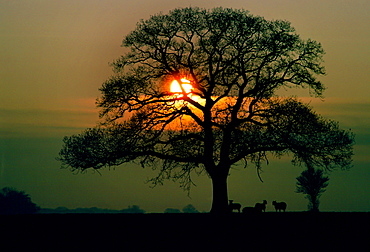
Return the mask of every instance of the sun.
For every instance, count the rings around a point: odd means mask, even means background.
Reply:
[[[189,98],[194,101],[200,104],[204,103],[202,98],[195,92],[194,88],[190,83],[192,82],[185,78],[181,78],[181,86],[177,80],[173,80],[170,85],[169,87],[172,98],[174,98],[178,100],[181,100]]]
[[[186,94],[188,94],[192,92],[193,87],[190,83],[190,81],[184,78],[182,78],[181,81],[181,86],[177,80],[172,81],[170,88],[170,92],[173,93],[183,93],[183,91],[184,90]],[[182,86],[182,88],[180,87]],[[183,90],[182,89],[183,88]]]

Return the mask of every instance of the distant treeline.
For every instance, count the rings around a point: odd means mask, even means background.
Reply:
[[[88,213],[92,214],[97,213],[95,214],[107,213],[111,214],[130,213],[145,213],[146,211],[142,209],[138,206],[136,205],[132,205],[134,206],[129,206],[128,208],[119,210],[110,209],[106,209],[94,207],[88,208],[79,208],[71,209],[64,207],[59,207],[54,209],[48,208],[41,208],[38,212],[38,213],[47,214],[59,214],[80,213]]]
[[[137,205],[131,205],[133,206],[128,206],[128,208],[119,210],[110,209],[106,209],[94,207],[88,208],[79,208],[71,209],[64,207],[59,207],[54,209],[50,208],[41,208],[38,212],[38,213],[45,214],[69,214],[73,213],[96,214],[114,214],[131,213],[140,214],[146,213],[146,211],[142,209]],[[163,213],[199,213],[199,212],[193,205],[189,204],[182,209],[182,211],[178,209],[172,208],[166,208]]]

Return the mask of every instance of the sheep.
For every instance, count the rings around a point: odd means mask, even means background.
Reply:
[[[274,205],[276,212],[280,211],[279,212],[283,211],[285,212],[287,205],[285,202],[279,202],[273,201],[272,204],[273,205]]]
[[[237,203],[233,203],[233,200],[229,200],[229,206],[228,204],[230,212],[233,212],[234,209],[238,210],[238,211],[240,214],[241,204]]]
[[[256,203],[254,209],[255,207],[255,211],[258,212],[263,212],[261,211],[265,212],[266,208],[267,201],[265,200],[264,199],[263,203]]]

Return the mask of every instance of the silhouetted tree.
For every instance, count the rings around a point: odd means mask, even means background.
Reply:
[[[37,212],[41,208],[32,202],[30,196],[23,191],[17,191],[16,189],[8,187],[5,187],[1,189],[0,194],[0,214],[32,214]]]
[[[293,157],[293,163],[300,165],[303,161],[302,156],[321,167],[332,169],[337,166],[346,169],[351,164],[353,133],[340,129],[337,123],[319,116],[307,105],[294,98],[278,97],[276,91],[292,87],[308,88],[312,95],[321,96],[325,86],[315,77],[326,73],[321,63],[324,52],[320,44],[310,39],[306,40],[301,39],[289,22],[280,20],[268,21],[261,17],[250,15],[247,11],[222,8],[207,10],[196,8],[181,8],[140,21],[135,29],[124,38],[123,45],[131,50],[113,63],[115,74],[101,86],[102,97],[96,101],[101,110],[102,123],[95,128],[87,129],[83,133],[64,138],[64,145],[58,158],[62,163],[62,167],[83,171],[89,168],[97,169],[138,161],[142,166],[158,170],[158,175],[151,180],[154,185],[162,184],[165,179],[177,180],[186,191],[193,185],[192,175],[205,173],[211,178],[213,187],[213,199],[211,212],[228,212],[227,178],[232,165],[241,162],[255,164],[258,172],[269,154],[279,157],[290,152]],[[170,92],[170,83],[175,80],[179,83],[186,82],[181,79],[186,78],[193,87],[189,90],[181,86],[181,91],[176,93]]]
[[[309,202],[308,206],[308,210],[314,212],[318,212],[320,203],[319,199],[323,192],[327,191],[325,188],[329,185],[328,180],[329,182],[329,177],[323,175],[323,171],[319,169],[315,169],[311,167],[306,170],[302,172],[300,176],[295,179],[297,179],[296,188],[296,192],[305,194]]]

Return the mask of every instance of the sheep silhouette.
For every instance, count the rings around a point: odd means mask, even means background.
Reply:
[[[263,203],[256,203],[254,209],[255,207],[255,211],[258,212],[265,212],[266,208],[267,201],[265,200],[263,200]]]
[[[228,204],[230,212],[233,212],[234,208],[236,211],[237,209],[240,214],[241,204],[237,203],[233,203],[233,200],[229,200],[229,206]]]
[[[287,205],[285,202],[278,202],[274,201],[273,200],[272,205],[274,205],[276,212],[280,212],[283,211],[285,212]]]

